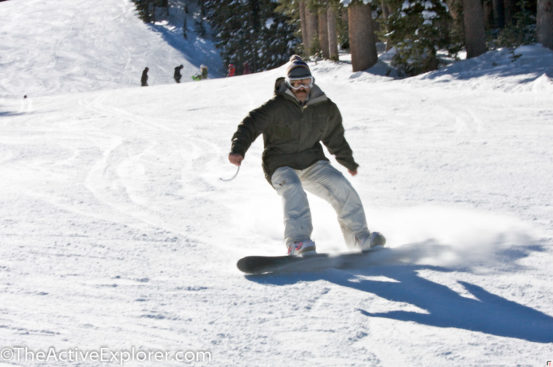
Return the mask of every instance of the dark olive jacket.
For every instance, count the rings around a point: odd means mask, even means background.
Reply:
[[[271,176],[277,168],[285,166],[300,170],[306,168],[320,160],[329,160],[325,157],[320,141],[324,143],[330,153],[336,156],[337,161],[349,169],[354,170],[359,166],[352,157],[352,151],[345,138],[341,115],[337,107],[321,90],[316,84],[312,87],[308,102],[302,106],[285,84],[282,77],[275,82],[275,96],[260,107],[250,112],[239,125],[237,130],[232,139],[231,153],[237,153],[244,156],[249,147],[261,133],[264,139],[263,168],[267,179],[271,184]]]

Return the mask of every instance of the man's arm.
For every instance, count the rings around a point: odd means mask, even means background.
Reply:
[[[356,163],[353,157],[353,153],[348,143],[345,138],[345,133],[340,112],[334,103],[328,118],[330,119],[327,121],[328,125],[327,133],[322,140],[329,152],[335,156],[337,161],[348,169],[348,172],[354,177],[357,173],[357,169],[359,165]]]
[[[231,150],[228,158],[231,163],[239,166],[244,158],[247,151],[253,142],[263,131],[269,122],[271,117],[270,109],[271,101],[270,101],[249,113],[242,121],[239,125],[231,140],[232,141]]]

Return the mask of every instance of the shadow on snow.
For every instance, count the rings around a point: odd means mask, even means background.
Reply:
[[[498,336],[516,338],[533,342],[546,343],[553,342],[553,317],[527,306],[515,302],[494,294],[475,284],[463,281],[457,281],[475,299],[463,296],[446,286],[426,279],[418,274],[422,270],[428,270],[444,272],[458,271],[459,269],[402,263],[405,259],[405,254],[396,254],[396,249],[381,249],[380,259],[362,264],[358,263],[344,271],[336,269],[328,269],[320,272],[247,276],[249,280],[263,284],[283,286],[300,282],[324,280],[338,285],[373,294],[390,301],[412,304],[426,312],[393,311],[377,313],[362,309],[356,310],[367,317],[375,317],[414,322],[425,325],[447,328],[456,328],[485,333]],[[528,251],[519,251],[506,250],[507,255],[525,257],[532,251],[544,251],[540,245],[526,247]],[[366,277],[383,277],[394,280],[388,281],[366,279]],[[386,265],[377,264],[383,258]],[[392,259],[400,260],[393,263]],[[429,244],[424,242],[423,247]]]
[[[0,117],[4,117],[17,116],[23,115],[25,113],[18,112],[4,111],[0,111]]]

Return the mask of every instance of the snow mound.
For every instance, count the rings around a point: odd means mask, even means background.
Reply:
[[[513,50],[504,49],[489,51],[481,56],[457,62],[448,67],[421,75],[416,79],[433,80],[439,82],[449,82],[453,80],[471,81],[474,86],[487,86],[492,85],[496,88],[507,90],[527,90],[537,88],[544,88],[548,91],[552,91],[553,65],[553,51],[538,44],[519,47]]]

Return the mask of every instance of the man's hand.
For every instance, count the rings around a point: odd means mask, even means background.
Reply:
[[[228,157],[230,163],[235,164],[233,165],[240,166],[241,164],[241,162],[244,158],[245,157],[240,154],[236,153],[230,153]]]
[[[348,172],[353,176],[357,175],[357,169],[354,170],[348,169]]]

